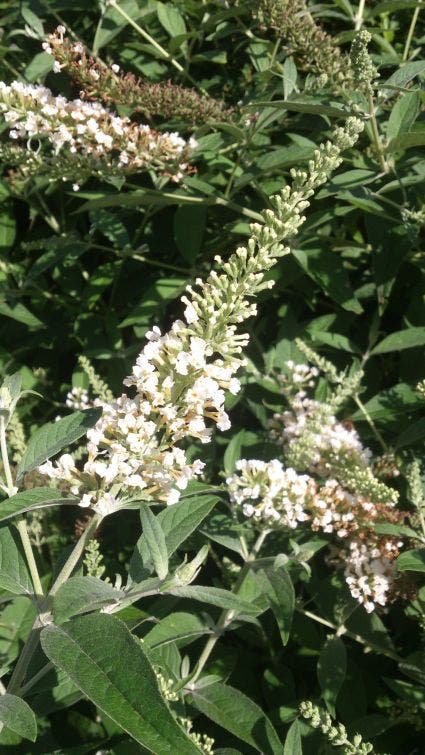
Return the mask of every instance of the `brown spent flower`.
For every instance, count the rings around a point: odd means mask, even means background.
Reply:
[[[265,28],[271,28],[281,36],[303,70],[319,75],[325,74],[335,84],[340,86],[348,81],[351,69],[349,59],[341,50],[332,37],[315,21],[309,10],[305,0],[260,0],[256,17]]]
[[[195,90],[174,84],[169,81],[158,83],[148,83],[131,73],[122,73],[116,63],[109,66],[100,60],[88,55],[83,45],[78,42],[72,42],[64,36],[64,27],[60,26],[47,37],[47,41],[43,45],[43,49],[55,58],[55,71],[65,70],[76,84],[81,87],[80,98],[88,100],[99,99],[106,103],[128,107],[132,112],[141,113],[147,118],[177,119],[186,121],[192,126],[210,120],[229,121],[234,114],[233,108],[228,108],[223,102],[210,97],[198,94]]]

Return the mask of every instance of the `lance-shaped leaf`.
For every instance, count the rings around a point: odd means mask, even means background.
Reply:
[[[181,755],[199,755],[200,751],[176,722],[163,699],[158,687],[155,674],[138,640],[131,634],[123,622],[107,614],[93,614],[76,618],[60,627],[50,625],[41,631],[41,643],[46,656],[70,678],[79,689],[101,710],[140,744],[154,753],[177,753]]]
[[[168,573],[168,557],[165,536],[158,519],[152,512],[148,506],[142,506],[140,514],[142,523],[145,543],[148,551],[149,557],[159,578],[164,579]]]
[[[404,552],[399,556],[396,562],[397,568],[400,571],[410,571],[425,572],[425,548],[418,548],[420,549],[415,549]]]
[[[186,585],[184,586],[171,587],[163,591],[178,597],[186,598],[216,606],[239,613],[254,615],[262,613],[264,609],[256,605],[243,600],[234,593],[224,589],[199,585]]]
[[[31,471],[65,447],[73,443],[85,434],[97,421],[102,413],[101,407],[94,407],[83,411],[78,411],[55,422],[50,422],[41,427],[30,439],[19,465],[17,473],[18,480],[27,472]]]
[[[288,573],[284,568],[264,570],[260,570],[256,576],[261,582],[264,592],[267,597],[270,606],[275,616],[280,632],[283,644],[287,644],[289,637],[295,605],[295,594],[292,582]]]
[[[203,622],[200,617],[193,613],[181,612],[174,612],[166,616],[147,633],[143,639],[145,648],[149,650],[153,650],[175,642],[178,647],[186,645],[200,636],[204,634],[211,634],[212,631],[205,620]]]
[[[167,545],[167,549],[169,556],[173,554],[182,543],[195,531],[198,526],[211,511],[219,500],[218,495],[203,495],[184,499],[180,502],[161,511],[159,515],[159,520],[165,535]]]
[[[274,727],[258,705],[238,690],[223,683],[216,683],[209,686],[196,689],[193,693],[193,703],[197,709],[213,721],[264,755],[283,755],[283,748]]]
[[[196,529],[214,507],[219,499],[217,495],[203,495],[184,499],[173,505],[164,509],[156,516],[165,537],[167,554],[169,558],[177,549]],[[136,583],[145,577],[146,573],[144,567],[149,558],[149,552],[145,532],[139,539],[130,562],[130,574],[132,581]]]
[[[59,589],[54,598],[53,605],[53,615],[56,622],[61,623],[72,616],[97,610],[108,605],[118,604],[125,596],[124,592],[116,589],[111,585],[95,577],[89,576],[74,576],[67,580]]]
[[[331,714],[335,716],[335,704],[340,690],[346,675],[347,661],[345,645],[341,639],[336,636],[327,640],[320,653],[317,670],[318,678],[322,691],[322,696]]]
[[[21,736],[34,742],[37,736],[37,726],[35,716],[29,705],[21,698],[7,693],[0,696],[0,722],[9,729]]]
[[[289,729],[285,740],[284,751],[284,755],[302,755],[302,747],[299,721],[296,719],[291,725]]]
[[[14,527],[3,525],[0,529],[0,587],[18,595],[23,594],[29,595],[33,593],[33,587],[30,575],[27,566],[19,536]]]
[[[46,487],[40,487],[22,491],[0,503],[0,522],[16,516],[21,515],[32,510],[36,510],[56,505],[72,504],[74,505],[78,504],[79,499],[74,496],[67,495],[63,492],[59,490]]]

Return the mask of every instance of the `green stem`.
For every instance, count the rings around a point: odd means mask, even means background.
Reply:
[[[378,430],[369,413],[357,394],[354,397],[355,402],[363,414],[365,418],[373,432],[376,438],[385,452],[388,452],[388,447],[380,432]]]
[[[40,204],[43,211],[42,215],[45,221],[52,229],[58,235],[62,232],[59,224],[55,217],[51,212],[47,204],[39,192],[35,191],[34,194]]]
[[[41,610],[49,611],[50,599],[57,591],[62,584],[70,577],[84,550],[85,545],[92,536],[102,520],[102,516],[95,514],[65,563],[54,582],[44,605],[42,605]],[[8,687],[8,692],[15,693],[20,690],[30,663],[33,656],[38,646],[40,630],[42,626],[39,615],[34,624],[13,672]]]
[[[151,266],[167,269],[186,275],[191,275],[191,270],[187,268],[183,268],[169,263],[164,263],[160,261],[151,259],[142,255],[130,253],[123,258],[139,261]],[[90,248],[96,249],[109,252],[113,251],[119,254],[120,258],[124,256],[112,248],[107,246],[95,243],[91,243]]]
[[[16,524],[19,533],[29,569],[34,589],[35,595],[41,597],[44,595],[43,589],[39,575],[38,570],[33,551],[31,542],[29,537],[25,520],[22,518],[18,520],[17,525]]]
[[[207,92],[197,83],[177,60],[164,48],[144,29],[138,24],[117,4],[116,0],[110,0],[110,5],[149,43],[182,74],[185,75],[192,85],[199,89],[205,96],[209,96]]]
[[[20,694],[24,697],[31,688],[37,684],[39,680],[45,676],[48,672],[54,668],[54,664],[50,661],[44,665],[35,675],[31,677],[28,682],[20,687]]]
[[[33,584],[34,592],[36,596],[43,596],[43,590],[40,579],[25,521],[24,519],[19,519],[17,523],[17,527],[21,540]],[[4,417],[0,417],[0,447],[4,470],[7,488],[7,493],[9,497],[15,494],[16,490],[10,466],[6,438],[6,430]]]
[[[406,40],[403,54],[402,59],[403,63],[407,61],[412,40],[415,29],[416,24],[418,19],[421,8],[418,6],[414,11],[411,21],[408,33]]]
[[[377,123],[374,103],[373,96],[370,91],[368,97],[370,119],[372,131],[372,139],[375,149],[381,168],[384,173],[388,173],[389,168],[384,156]]]
[[[34,625],[25,644],[21,654],[16,664],[7,688],[8,693],[15,694],[20,690],[22,683],[25,678],[26,672],[34,653],[38,646],[40,629],[40,626],[37,620]]]
[[[70,577],[84,551],[84,549],[87,543],[92,537],[101,522],[103,518],[100,514],[95,514],[86,528],[84,532],[76,544],[69,557],[60,571],[49,592],[49,597],[55,595],[55,594],[63,583]]]
[[[351,639],[374,651],[383,655],[399,663],[403,660],[401,656],[369,640],[364,638],[360,635],[349,630],[343,625],[339,626],[307,610],[297,607],[295,608],[297,612],[318,623],[333,630],[341,635],[344,634]]]
[[[356,15],[354,16],[355,26],[355,30],[358,31],[360,30],[363,24],[363,19],[365,4],[365,0],[360,0],[359,3],[358,9]]]
[[[197,664],[195,673],[191,678],[190,683],[194,684],[199,677],[211,654],[221,634],[231,623],[236,612],[232,609],[227,609],[222,612],[216,624],[216,633],[208,639],[200,656]],[[269,530],[263,530],[258,537],[240,572],[237,580],[232,591],[237,594],[242,585],[251,566],[262,546],[266,537],[269,533]]]

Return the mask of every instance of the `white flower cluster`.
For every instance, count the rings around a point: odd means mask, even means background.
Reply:
[[[309,460],[309,468],[311,472],[325,473],[329,470],[328,457],[331,456],[333,460],[349,458],[364,466],[369,465],[371,458],[371,451],[364,447],[355,429],[346,426],[336,418],[327,405],[309,398],[305,395],[305,391],[298,391],[291,400],[291,409],[282,413],[276,413],[273,418],[273,426],[271,432],[273,439],[277,440],[286,448],[290,448],[294,441],[301,441],[308,433],[308,445],[310,449]]]
[[[226,479],[231,501],[236,504],[241,506],[245,516],[251,517],[268,525],[279,523],[282,527],[296,528],[299,522],[306,521],[309,517],[305,510],[307,500],[311,498],[315,491],[315,483],[308,475],[298,475],[292,468],[284,469],[280,461],[276,459],[269,462],[241,459],[236,464],[237,472]]]
[[[146,500],[153,499],[172,504],[178,501],[181,490],[185,489],[189,481],[201,473],[204,465],[199,459],[188,465],[184,450],[166,443],[161,444],[157,433],[158,425],[150,419],[152,406],[138,395],[134,400],[123,395],[112,404],[102,404],[103,414],[94,427],[88,431],[88,459],[80,472],[76,467],[73,458],[68,454],[63,455],[53,464],[49,461],[39,467],[40,473],[47,475],[50,479],[68,483],[70,492],[81,497],[80,506],[91,507],[104,516],[118,509],[125,498],[134,498],[140,495]]]
[[[332,479],[326,481],[324,485],[319,489],[314,497],[313,503],[311,509],[311,529],[317,531],[322,531],[326,533],[335,533],[338,537],[343,538],[347,537],[350,531],[357,528],[356,514],[359,504],[359,499],[341,487],[337,481]],[[373,504],[365,504],[364,505],[373,508]]]
[[[213,358],[213,349],[205,339],[193,335],[189,326],[193,321],[188,304],[185,314],[188,321],[187,325],[181,320],[175,321],[170,331],[163,336],[157,326],[147,333],[148,342],[137,359],[131,375],[123,381],[126,386],[135,386],[139,394],[145,398],[158,416],[160,424],[173,443],[188,436],[197,438],[204,443],[210,442],[211,428],[207,427],[205,420],[210,419],[223,431],[230,429],[230,420],[224,409],[225,390],[236,395],[240,389],[240,382],[234,375],[240,364],[240,360],[232,359],[225,361],[221,358]]]
[[[388,537],[378,540],[371,529],[378,517],[385,515],[386,507],[381,504],[375,504],[360,496],[349,493],[336,480],[330,479],[320,486],[312,476],[299,474],[292,468],[285,468],[277,458],[269,462],[241,459],[236,464],[237,471],[226,480],[231,502],[242,507],[243,514],[266,528],[279,527],[294,529],[302,522],[308,522],[312,530],[332,534],[345,541],[344,548],[340,550],[337,562],[344,565],[346,582],[353,597],[366,607],[367,612],[374,610],[376,604],[385,606],[394,581],[394,561],[404,543]],[[396,514],[391,514],[395,521]]]
[[[230,420],[224,408],[225,392],[237,394],[241,387],[235,373],[244,361],[240,353],[249,340],[247,333],[237,333],[238,326],[257,311],[251,297],[271,284],[263,276],[287,250],[280,242],[295,232],[305,219],[300,213],[309,205],[308,199],[325,180],[329,172],[341,163],[340,151],[355,143],[363,125],[356,119],[349,118],[345,128],[336,128],[333,142],[326,142],[316,151],[306,171],[293,171],[293,188],[287,186],[270,200],[273,208],[264,211],[263,224],[251,224],[251,236],[246,247],[239,247],[225,264],[217,256],[222,272],[212,271],[206,281],[196,279],[197,291],[188,286],[189,297],[183,296],[185,322],[178,319],[164,336],[156,326],[147,335],[147,342],[124,385],[137,389],[134,399],[124,395],[115,402],[103,404],[103,415],[88,435],[88,459],[80,473],[64,456],[54,465],[47,461],[40,470],[54,480],[65,481],[82,495],[81,505],[90,506],[101,513],[108,513],[118,508],[128,497],[148,499],[174,504],[190,480],[200,474],[204,465],[199,458],[188,464],[185,451],[175,444],[193,437],[204,443],[210,441],[211,431],[206,422],[215,423],[221,431],[230,428]],[[297,501],[301,494],[299,476],[286,470],[285,481],[292,510],[288,508],[287,519],[291,524],[303,515]]]
[[[125,173],[156,166],[170,170],[179,178],[188,167],[187,159],[190,152],[196,145],[193,139],[189,144],[176,133],[158,133],[146,125],[137,124],[124,117],[120,117],[97,102],[87,102],[80,99],[68,100],[62,96],[54,96],[50,90],[44,87],[13,81],[10,85],[0,82],[0,111],[9,127],[9,137],[17,142],[24,141],[28,149],[38,152],[41,143],[48,142],[56,155],[65,151],[68,156],[81,156],[101,162],[112,158],[116,165]]]
[[[90,404],[89,394],[86,389],[79,387],[73,387],[67,394],[65,403],[67,407],[76,410],[83,410],[87,408]]]
[[[376,605],[385,606],[394,582],[395,571],[394,560],[398,553],[398,548],[403,546],[402,542],[395,543],[391,540],[387,540],[380,548],[376,546],[371,548],[369,545],[357,540],[350,541],[348,553],[345,549],[342,556],[346,564],[345,572],[346,582],[353,598],[363,605],[369,614],[375,609]]]

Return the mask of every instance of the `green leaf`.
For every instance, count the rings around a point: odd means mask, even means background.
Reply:
[[[286,57],[283,67],[283,76],[284,98],[286,102],[287,100],[296,87],[297,75],[297,69],[292,57]]]
[[[394,332],[385,338],[372,349],[371,355],[382,354],[421,346],[425,345],[425,327],[413,327],[411,328]]]
[[[384,1],[379,3],[374,7],[369,8],[366,13],[368,19],[380,14],[391,13],[400,10],[414,9],[422,4],[422,0],[382,0]]]
[[[328,104],[328,102],[317,97],[304,95],[295,95],[286,100],[260,101],[256,101],[254,105],[247,106],[247,110],[256,110],[260,107],[275,108],[280,111],[286,109],[292,111],[317,115],[323,115],[340,118],[347,113],[346,109],[337,103]]]
[[[195,613],[175,612],[166,616],[147,633],[143,638],[144,647],[149,650],[154,650],[170,643],[176,643],[178,647],[185,645],[203,635],[207,633],[211,633],[211,629]]]
[[[165,4],[163,2],[157,1],[157,13],[158,19],[165,30],[167,31],[171,38],[184,34],[186,34],[187,31],[185,22],[178,8],[169,3]]]
[[[198,206],[182,205],[175,212],[173,224],[174,240],[183,258],[190,264],[194,263],[201,249],[205,231],[207,211],[206,206]]]
[[[27,308],[26,306],[16,300],[12,296],[8,296],[5,298],[0,299],[0,314],[10,318],[30,327],[37,328],[45,327],[43,322],[31,312]]]
[[[159,521],[165,536],[168,554],[170,557],[188,537],[196,530],[199,525],[212,510],[220,499],[217,495],[210,495],[195,496],[186,498],[171,506],[162,510],[159,515]]]
[[[35,715],[27,703],[21,698],[11,694],[7,693],[0,696],[0,722],[9,729],[16,733],[20,736],[35,742],[37,735],[37,727]]]
[[[421,418],[407,427],[407,429],[400,433],[396,440],[395,445],[396,449],[410,445],[422,440],[425,436],[425,418]]]
[[[257,575],[261,580],[264,592],[267,596],[270,606],[275,616],[281,635],[283,645],[286,645],[289,639],[292,621],[295,605],[295,594],[293,585],[289,575],[284,568],[258,571]]]
[[[295,720],[291,725],[289,729],[285,740],[284,751],[283,750],[284,755],[302,755],[302,746],[299,720]]]
[[[64,583],[59,589],[54,597],[53,606],[53,614],[55,622],[62,623],[71,617],[80,614],[97,610],[107,605],[116,604],[126,596],[123,591],[115,589],[112,585],[92,576],[73,576]]]
[[[117,11],[113,7],[109,6],[101,16],[96,30],[93,42],[93,52],[96,56],[100,49],[112,40],[129,22]],[[122,9],[131,19],[135,20],[140,17],[141,13],[136,0],[120,0],[119,4]]]
[[[46,656],[73,681],[76,686],[104,713],[141,745],[155,753],[177,752],[181,755],[199,755],[200,751],[188,738],[172,716],[160,693],[154,672],[142,648],[140,641],[131,634],[123,622],[105,614],[92,614],[69,621],[60,627],[50,625],[41,631],[41,643]]]
[[[246,430],[241,430],[231,438],[224,454],[224,469],[227,476],[233,473],[235,469],[236,463],[240,458],[244,437],[246,433]]]
[[[4,525],[0,527],[0,587],[15,594],[25,594],[29,595],[33,594],[33,587],[19,535],[14,526]]]
[[[102,409],[98,406],[82,411],[78,411],[55,422],[50,422],[41,427],[30,439],[17,470],[17,477],[18,481],[26,472],[31,471],[65,447],[73,443],[85,434],[87,430],[93,427],[102,414]]]
[[[380,83],[380,89],[384,90],[388,88],[387,95],[385,96],[389,97],[393,95],[392,88],[404,88],[411,80],[425,71],[425,60],[420,60],[418,61],[410,62],[397,69],[385,82]]]
[[[397,559],[396,563],[398,571],[410,571],[425,572],[425,547],[420,549],[412,549],[401,554]]]
[[[130,239],[126,228],[123,222],[118,218],[116,214],[102,210],[101,210],[96,212],[90,213],[90,218],[92,227],[97,229],[118,249],[122,249],[130,244]]]
[[[30,8],[23,6],[20,11],[26,23],[40,38],[45,36],[44,26],[41,20]]]
[[[44,52],[41,52],[36,54],[26,68],[24,73],[26,81],[32,82],[36,81],[43,77],[53,69],[54,61],[54,57],[51,55]]]
[[[313,334],[312,339],[313,341],[325,344],[335,349],[345,351],[349,353],[359,353],[359,349],[352,341],[342,334],[331,332],[322,331],[322,332],[319,331]]]
[[[130,311],[130,312],[120,324],[119,327],[122,328],[132,325],[142,326],[147,328],[150,327],[153,315],[157,316],[158,311],[162,309],[167,301],[175,299],[182,290],[187,280],[180,278],[162,278],[156,282],[146,290],[143,298],[137,306]]]
[[[345,645],[339,637],[335,636],[327,640],[320,653],[317,670],[319,683],[322,691],[322,696],[331,714],[335,716],[335,704],[342,685],[345,679],[347,667],[347,661]]]
[[[148,506],[142,506],[140,512],[144,536],[144,542],[157,574],[160,579],[164,579],[168,573],[168,556],[165,535],[157,517],[152,512]]]
[[[256,161],[255,165],[261,172],[270,171],[287,168],[310,159],[313,153],[313,147],[293,145],[269,150]]]
[[[386,134],[387,138],[390,142],[401,134],[409,131],[417,117],[420,107],[420,97],[418,92],[405,92],[395,103],[392,110],[388,121]]]
[[[157,518],[165,537],[167,552],[169,558],[189,536],[196,530],[199,525],[211,511],[219,500],[218,496],[212,495],[204,495],[184,499],[173,505],[164,509],[159,513]],[[149,556],[145,535],[141,534],[130,562],[130,576],[133,582],[137,582],[145,577],[144,565],[147,561]]]
[[[13,245],[16,235],[16,223],[13,208],[13,204],[8,200],[2,203],[0,215],[0,250],[2,254],[5,254]]]
[[[36,510],[56,505],[72,504],[74,505],[78,504],[79,498],[67,494],[57,489],[45,487],[41,487],[22,491],[7,499],[0,503],[0,522],[12,517],[20,515],[32,510]]]
[[[378,523],[374,524],[373,528],[376,533],[380,534],[389,535],[393,535],[401,537],[417,538],[417,533],[411,528],[404,525],[389,523]]]
[[[274,727],[259,706],[237,689],[221,683],[217,683],[209,686],[196,689],[193,693],[193,703],[196,708],[213,721],[264,755],[283,755],[284,751]]]
[[[22,377],[20,371],[18,371],[10,375],[6,375],[0,388],[0,406],[6,407],[10,415],[14,410],[21,394],[22,382]],[[7,418],[6,423],[7,425],[8,420]]]
[[[391,141],[388,147],[388,152],[394,152],[404,150],[412,147],[423,146],[425,143],[425,129],[420,130],[416,130],[400,134]]]
[[[319,248],[297,249],[290,249],[293,255],[301,267],[313,280],[317,282],[330,297],[345,309],[359,314],[363,311],[362,307],[355,297],[346,271],[338,254],[330,252],[329,249],[318,247]]]
[[[257,615],[263,611],[260,607],[242,600],[232,592],[220,588],[197,585],[188,585],[186,586],[173,587],[166,590],[167,593],[183,598],[187,598],[193,600],[217,606],[225,609],[232,610],[236,613],[252,614]]]
[[[245,552],[240,539],[241,531],[241,527],[231,516],[224,514],[218,513],[208,518],[207,522],[203,524],[200,532],[211,540],[218,543],[224,547],[234,551],[244,558]]]

